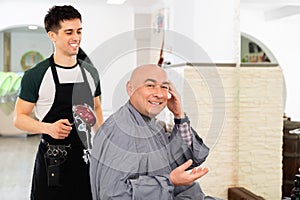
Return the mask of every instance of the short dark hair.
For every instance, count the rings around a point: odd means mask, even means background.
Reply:
[[[44,19],[44,25],[47,32],[52,31],[57,33],[57,32],[61,27],[60,22],[62,22],[65,20],[80,19],[81,22],[82,20],[81,15],[78,10],[76,10],[73,6],[69,5],[66,5],[62,6],[54,6],[50,8],[47,14]]]

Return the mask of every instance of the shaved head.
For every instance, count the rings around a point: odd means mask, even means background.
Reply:
[[[167,77],[166,72],[162,68],[157,65],[151,64],[147,65],[142,65],[136,68],[132,73],[131,78],[130,76],[130,81],[134,83],[140,83],[144,82],[147,78],[152,78],[150,77],[156,76],[159,74],[161,74],[165,76],[167,82]]]

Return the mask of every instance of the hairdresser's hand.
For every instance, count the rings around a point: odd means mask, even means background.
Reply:
[[[194,168],[190,171],[184,171],[187,169],[191,166],[193,162],[192,160],[188,160],[188,161],[184,163],[178,167],[173,170],[170,174],[170,179],[173,185],[176,186],[185,186],[190,185],[196,180],[208,173],[208,169],[199,167],[198,168]]]
[[[72,131],[72,126],[68,120],[69,119],[62,119],[52,123],[45,123],[45,130],[44,132],[52,137],[52,138],[57,139],[64,139],[69,136],[71,129]]]
[[[167,102],[167,106],[169,110],[173,113],[175,118],[180,119],[180,118],[184,118],[184,114],[181,105],[181,98],[179,94],[176,90],[173,83],[171,81],[170,84],[169,92],[171,96],[168,100]]]

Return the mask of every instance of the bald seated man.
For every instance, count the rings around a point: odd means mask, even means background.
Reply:
[[[160,67],[156,65],[143,65],[134,70],[129,81],[127,82],[126,89],[130,98],[129,101],[107,119],[99,130],[94,139],[94,146],[92,150],[90,171],[92,192],[94,200],[131,200],[136,199],[148,200],[215,199],[211,197],[205,196],[196,180],[203,176],[208,172],[207,168],[197,167],[204,162],[208,154],[209,150],[195,131],[191,128],[189,119],[185,114],[181,106],[181,99],[174,86],[168,79],[166,72]],[[162,125],[155,118],[166,106],[173,113],[175,124],[171,133],[167,133]]]

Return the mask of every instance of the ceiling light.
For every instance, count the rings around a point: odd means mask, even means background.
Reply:
[[[110,4],[114,4],[119,5],[123,4],[126,0],[107,0],[107,2],[105,3]]]
[[[38,28],[38,26],[34,25],[30,25],[29,24],[28,29],[33,30],[37,30]]]

